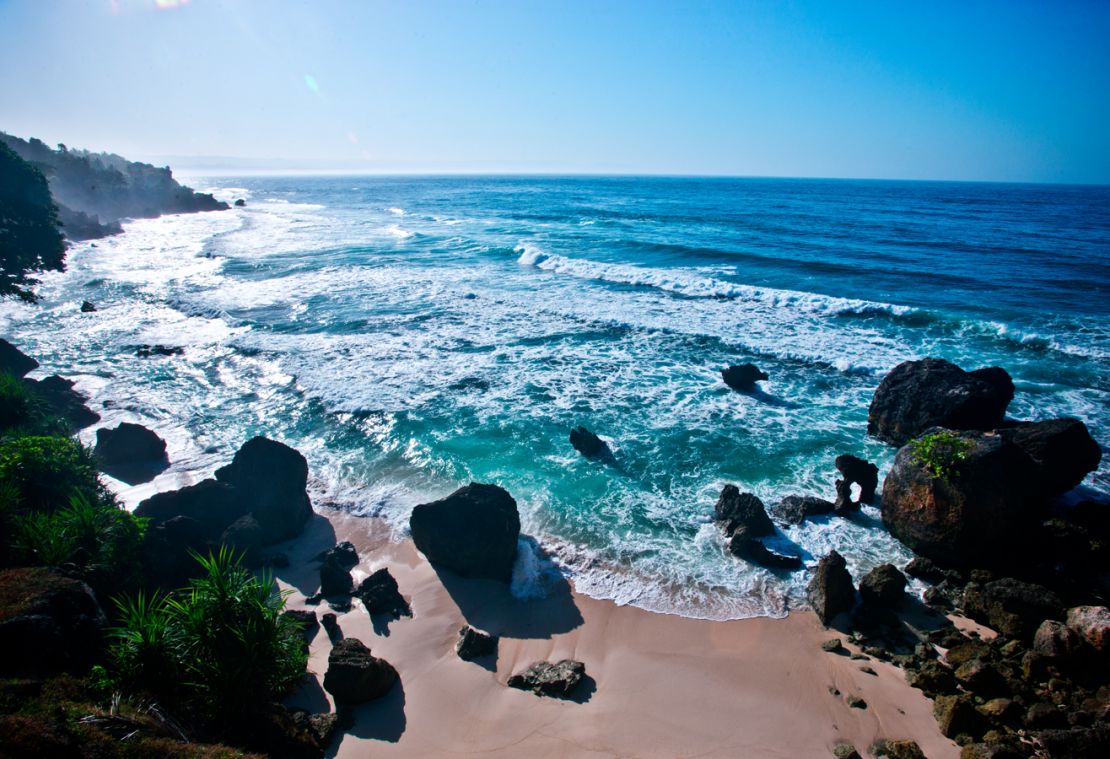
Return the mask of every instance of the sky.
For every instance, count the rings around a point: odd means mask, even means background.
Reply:
[[[0,0],[0,130],[191,170],[344,170],[373,172],[622,173],[1110,183],[1110,3],[1103,0],[872,2],[831,0],[760,2],[514,0],[295,2],[284,0]]]

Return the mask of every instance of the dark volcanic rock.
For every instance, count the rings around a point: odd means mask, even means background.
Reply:
[[[468,625],[460,629],[459,636],[455,649],[457,654],[461,659],[469,661],[479,657],[496,654],[498,646],[499,638]]]
[[[49,406],[54,415],[67,422],[73,430],[79,430],[89,426],[100,420],[100,416],[85,405],[87,397],[74,389],[75,383],[56,374],[39,381],[24,377],[24,383]]]
[[[1062,730],[1044,730],[1037,735],[1037,739],[1049,759],[1072,759],[1102,757],[1110,756],[1110,725],[1103,724],[1091,727]]]
[[[1077,658],[1084,647],[1084,639],[1078,632],[1062,622],[1046,618],[1037,629],[1033,639],[1033,650],[1047,659],[1066,662]]]
[[[21,378],[40,365],[36,360],[24,354],[12,344],[6,340],[0,338],[0,372],[5,372]]]
[[[784,498],[771,510],[775,518],[786,524],[799,524],[808,517],[832,513],[835,507],[833,503],[816,497],[792,495]]]
[[[1083,637],[1090,646],[1103,657],[1110,658],[1110,609],[1104,606],[1079,606],[1068,610],[1066,618],[1068,627],[1074,630]]]
[[[883,379],[876,391],[869,408],[868,433],[886,442],[900,446],[934,426],[960,430],[987,430],[995,428],[1002,422],[1006,409],[1014,394],[1014,387],[1010,376],[1002,369],[995,367],[968,372],[943,359],[929,358],[899,364]]]
[[[827,625],[837,615],[851,610],[855,601],[855,591],[851,576],[846,567],[846,563],[842,556],[834,550],[821,559],[807,587],[807,599],[823,623]]]
[[[741,527],[747,528],[750,537],[761,537],[774,534],[774,527],[761,500],[752,493],[741,493],[735,485],[726,483],[715,506],[715,519],[725,525],[726,534],[731,534]]]
[[[835,487],[837,495],[833,505],[833,512],[841,516],[848,516],[860,510],[860,504],[852,499],[851,490],[851,483],[847,480],[837,479],[835,483]]]
[[[1061,418],[1040,422],[1016,422],[999,430],[999,434],[1016,444],[1029,455],[1038,466],[1038,473],[1044,493],[1049,496],[1057,495],[1068,491],[1080,484],[1087,475],[1098,467],[1102,454],[1100,446],[1093,439],[1084,423],[1074,418]]]
[[[520,525],[516,502],[507,491],[495,485],[471,483],[441,500],[415,506],[410,519],[410,529],[414,543],[430,562],[451,570],[463,576],[495,579],[507,582],[511,579],[513,562],[516,554]]]
[[[579,426],[571,430],[569,438],[571,444],[579,453],[588,458],[606,458],[612,455],[608,445],[598,436],[583,426]]]
[[[142,345],[136,351],[136,356],[143,358],[159,356],[167,356],[182,355],[184,352],[184,348],[177,346],[155,345]]]
[[[332,554],[320,565],[320,594],[324,596],[350,595],[353,587],[353,579],[348,568]]]
[[[260,526],[252,514],[248,514],[239,518],[225,529],[219,540],[220,544],[233,550],[236,555],[241,555],[246,566],[257,566],[260,562],[260,555],[259,550],[263,543],[263,534]]]
[[[879,740],[872,747],[872,752],[875,757],[884,757],[888,759],[927,759],[917,743],[911,740]]]
[[[313,512],[306,491],[308,471],[307,462],[299,452],[281,443],[259,436],[247,441],[236,453],[231,463],[215,472],[216,479],[235,486],[262,529],[264,543],[270,543],[295,537],[300,534]]]
[[[907,579],[897,568],[890,564],[883,564],[876,567],[863,577],[860,583],[860,593],[863,603],[888,607],[898,607],[903,600]]]
[[[352,594],[362,601],[368,613],[372,614],[390,614],[395,616],[410,615],[409,605],[401,594],[397,583],[387,568],[382,568],[363,580]]]
[[[87,313],[96,312],[97,310],[96,306],[88,300],[83,301],[80,309],[82,313]]]
[[[722,371],[722,379],[728,387],[741,392],[753,392],[756,388],[755,382],[768,380],[768,375],[749,362],[741,365],[732,365]]]
[[[981,659],[973,659],[959,666],[954,673],[957,682],[966,690],[978,696],[988,699],[1009,694],[1006,681],[994,665]]]
[[[113,429],[103,428],[97,430],[97,439],[94,454],[101,463],[108,466],[160,462],[166,460],[166,444],[157,434],[141,425],[123,422]]]
[[[330,640],[334,642],[341,640],[343,638],[341,629],[339,627],[336,614],[332,612],[327,612],[322,615],[321,620],[321,624],[328,635]]]
[[[247,513],[248,509],[239,492],[231,486],[215,480],[209,479],[178,490],[158,493],[140,503],[134,513],[151,520],[152,524],[157,525],[178,516],[185,516],[196,521],[200,526],[205,539],[215,542],[227,527]]]
[[[359,561],[359,557],[357,551],[352,543],[348,541],[342,541],[332,548],[324,550],[313,559],[316,561],[325,562],[332,561],[339,566],[346,568],[352,568],[358,565]]]
[[[397,672],[388,662],[372,655],[370,649],[357,639],[349,638],[336,643],[329,654],[327,671],[322,686],[335,697],[337,703],[352,705],[363,703],[381,697],[390,690],[398,678]]]
[[[962,733],[977,737],[982,731],[984,720],[975,708],[974,703],[968,695],[940,695],[934,701],[934,715],[941,733],[946,737],[953,738]]]
[[[0,660],[0,675],[7,677],[32,676],[39,677],[63,671],[83,675],[99,654],[102,643],[101,635],[106,619],[91,590],[84,582],[64,576],[55,570],[46,568],[18,568],[0,571],[0,649],[6,653]]]
[[[1041,586],[1008,578],[1004,578],[984,584],[970,583],[964,588],[963,607],[966,614],[973,619],[989,626],[1006,636],[1027,642],[1031,641],[1036,630],[1045,618],[1060,618],[1063,614],[1063,604],[1053,592]]]
[[[928,696],[933,698],[941,694],[954,694],[957,690],[957,684],[952,670],[935,661],[928,661],[916,670],[907,669],[906,678],[911,687],[920,689]]]
[[[1009,561],[1030,536],[1039,504],[1035,477],[1036,465],[1017,445],[994,433],[960,432],[958,438],[971,446],[950,476],[936,476],[925,467],[915,463],[913,445],[908,445],[899,450],[884,482],[881,507],[883,521],[893,535],[916,552],[941,564],[952,566],[987,566]]]
[[[241,198],[239,198],[234,201],[234,205],[237,207],[245,207],[246,203],[245,199]]]
[[[859,499],[860,503],[873,503],[878,485],[878,469],[876,465],[856,456],[848,454],[842,454],[835,459],[835,466],[849,484],[858,484],[861,490]]]
[[[773,569],[780,569],[793,570],[802,568],[801,557],[776,553],[767,548],[762,542],[753,536],[748,528],[741,527],[736,529],[729,541],[729,551],[735,556],[751,563]]]
[[[585,667],[583,663],[572,660],[563,660],[557,663],[536,662],[525,671],[511,676],[506,683],[509,687],[531,691],[537,695],[557,697],[569,697],[581,682],[585,675]]]

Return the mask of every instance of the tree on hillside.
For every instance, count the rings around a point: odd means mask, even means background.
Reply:
[[[14,296],[26,301],[34,301],[36,297],[31,289],[36,282],[30,273],[51,270],[64,271],[65,245],[59,227],[58,212],[49,190],[47,181],[39,169],[21,158],[6,145],[0,142],[0,297]]]

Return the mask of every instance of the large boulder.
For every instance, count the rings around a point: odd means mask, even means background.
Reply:
[[[244,562],[248,566],[255,566],[261,562],[260,549],[263,544],[263,531],[253,514],[246,514],[228,526],[220,536],[219,543],[230,549],[237,555],[242,557]]]
[[[1104,606],[1081,606],[1068,609],[1066,618],[1068,627],[1075,631],[1080,635],[1098,652],[1104,657],[1110,658],[1110,609]]]
[[[1041,485],[1045,495],[1052,496],[1067,492],[1080,484],[1086,475],[1098,468],[1102,453],[1100,446],[1091,436],[1085,424],[1077,419],[1065,417],[1041,422],[1015,422],[997,431],[1003,436],[1025,451],[1036,464]]]
[[[345,638],[335,643],[328,657],[328,667],[322,685],[335,699],[338,705],[356,705],[384,696],[399,678],[395,668],[384,660],[373,656],[370,649],[356,638]]]
[[[6,653],[0,660],[0,675],[7,677],[37,677],[64,671],[83,675],[101,652],[102,630],[107,620],[87,584],[48,568],[17,568],[0,572],[0,649]]]
[[[279,442],[258,436],[246,442],[236,453],[231,463],[215,472],[217,480],[234,486],[261,527],[264,543],[270,543],[295,537],[301,533],[305,523],[313,513],[306,490],[308,471],[307,461],[298,451]]]
[[[840,554],[834,550],[820,560],[814,574],[807,587],[807,599],[823,623],[827,625],[839,614],[850,611],[855,604],[855,590],[851,576],[846,567],[846,562]]]
[[[963,608],[966,615],[1008,637],[1031,642],[1036,631],[1044,619],[1060,619],[1063,615],[1063,604],[1055,593],[1039,585],[1024,582],[1011,578],[1003,578],[983,584],[972,582],[965,587],[963,597]]]
[[[185,516],[198,522],[207,541],[216,542],[223,533],[225,529],[249,511],[248,505],[237,489],[225,483],[210,479],[173,491],[158,493],[141,502],[135,510],[136,515],[150,519],[153,525],[158,525],[178,516]]]
[[[859,503],[873,503],[878,485],[878,469],[876,465],[861,458],[850,454],[844,454],[836,457],[835,462],[835,467],[843,476],[844,481],[849,485],[858,484],[860,489]]]
[[[936,426],[960,430],[987,430],[995,428],[1002,422],[1006,409],[1014,394],[1013,381],[1004,369],[993,367],[968,372],[943,359],[927,358],[922,360],[905,362],[895,367],[881,382],[875,393],[869,408],[868,433],[891,444],[901,446],[927,429]]]
[[[822,515],[834,512],[835,503],[811,496],[790,495],[782,498],[772,510],[773,515],[781,522],[787,524],[800,524],[808,517]]]
[[[414,543],[430,562],[465,576],[510,581],[520,530],[520,522],[516,502],[508,492],[496,485],[471,483],[440,500],[415,506],[410,519],[410,529]]]
[[[75,389],[75,382],[57,375],[53,375],[38,381],[24,377],[24,383],[45,402],[55,416],[63,420],[74,430],[79,430],[89,426],[100,420],[100,416],[86,406],[87,397]]]
[[[751,392],[757,389],[755,382],[768,380],[768,375],[753,364],[746,363],[739,365],[731,365],[722,371],[722,379],[728,387],[741,392]]]
[[[40,365],[36,360],[24,354],[7,340],[0,338],[0,372],[5,372],[21,378]]]
[[[873,569],[862,578],[859,589],[862,601],[867,604],[886,607],[896,607],[901,605],[905,592],[907,581],[905,575],[891,564],[887,563],[878,566]]]
[[[141,425],[124,422],[113,428],[102,428],[97,430],[97,440],[93,455],[104,465],[118,465],[151,463],[164,461],[166,457],[166,444],[156,433]]]
[[[338,596],[351,594],[353,586],[353,578],[347,566],[343,564],[337,556],[329,555],[320,566],[320,595],[325,596]]]
[[[571,430],[569,438],[571,444],[579,453],[588,458],[602,459],[612,457],[611,451],[605,441],[584,426],[579,426]]]
[[[562,660],[557,663],[543,662],[536,662],[523,672],[510,676],[507,682],[508,687],[531,691],[537,695],[564,698],[569,697],[585,677],[585,667],[583,663],[572,660]]]
[[[751,563],[773,569],[795,570],[802,567],[801,557],[777,553],[770,550],[745,527],[739,527],[732,535],[729,542],[729,551],[735,556]]]
[[[477,629],[468,624],[459,630],[459,638],[455,647],[457,655],[463,660],[470,661],[480,657],[493,655],[497,653],[499,637]]]
[[[1022,544],[1029,535],[1039,501],[1036,496],[1035,464],[1017,445],[994,433],[965,432],[951,433],[941,430],[930,430],[928,436],[941,435],[952,443],[937,446],[934,455],[943,458],[951,456],[951,472],[943,465],[940,472],[928,462],[921,462],[917,448],[913,443],[900,449],[884,482],[881,507],[883,522],[894,536],[917,553],[947,566],[987,566],[1014,558],[1015,546]]]
[[[369,614],[388,614],[396,617],[411,614],[410,608],[407,602],[401,594],[396,580],[386,567],[378,570],[362,581],[352,594],[361,600]]]
[[[741,493],[736,485],[726,484],[722,490],[714,509],[715,520],[724,524],[726,533],[731,534],[741,527],[746,528],[751,537],[761,537],[774,534],[774,527],[761,500],[752,493]]]

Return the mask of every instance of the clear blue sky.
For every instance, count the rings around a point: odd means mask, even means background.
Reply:
[[[762,2],[470,1],[100,0],[0,0],[0,131],[185,166],[216,163],[238,166],[425,171],[535,171],[927,178],[1110,183],[1110,2],[1094,0],[919,2]]]

